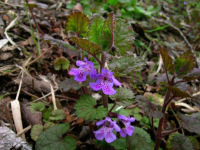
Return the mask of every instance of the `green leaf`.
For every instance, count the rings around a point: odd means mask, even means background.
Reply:
[[[173,74],[174,72],[174,66],[172,62],[172,59],[169,55],[167,51],[168,50],[166,50],[162,47],[160,47],[160,51],[163,61],[165,69]]]
[[[175,60],[174,64],[175,68],[175,71],[178,76],[178,77],[182,77],[182,76],[187,74],[188,73],[194,68],[195,64],[195,60],[191,52],[189,51],[186,52],[181,56]]]
[[[123,56],[119,58],[113,58],[109,64],[108,64],[110,69],[114,72],[120,76],[130,75],[133,71],[137,71],[138,72],[142,70],[144,65],[145,65],[145,61],[140,57],[136,56],[138,57],[130,56]]]
[[[151,139],[149,134],[144,130],[142,128],[136,127],[135,126],[135,130],[133,134],[131,135],[133,136],[128,136],[127,139],[127,143],[128,149],[133,150],[152,150],[154,147],[154,145]]]
[[[102,31],[104,27],[104,19],[100,16],[96,16],[98,17],[93,18],[91,22],[92,22],[90,26],[89,35],[89,39],[90,41],[95,43],[99,45],[102,45],[102,42],[101,37]]]
[[[174,133],[170,135],[167,141],[167,149],[170,150],[193,150],[193,148],[192,144],[189,139],[185,136],[181,134],[177,133]]]
[[[109,144],[112,145],[115,149],[116,150],[126,150],[127,148],[126,143],[126,139],[124,138],[118,138],[118,139],[111,143]]]
[[[95,17],[92,21],[92,23],[90,27],[89,36],[89,40],[101,46],[101,49],[105,50],[106,49],[110,48],[111,44],[112,35],[111,31],[108,26],[108,24],[106,20],[104,22],[104,19],[100,16]]]
[[[39,124],[35,125],[31,128],[31,137],[34,141],[38,141],[37,140],[42,132],[43,132],[43,126]]]
[[[138,121],[140,121],[142,118],[142,116],[139,111],[140,111],[140,109],[136,107],[134,108],[133,109],[133,113],[132,111],[134,118]]]
[[[180,113],[178,113],[178,118],[179,116],[182,125],[184,129],[188,130],[190,132],[195,133],[199,135],[200,135],[200,112],[196,113],[191,114],[193,115],[184,115]]]
[[[75,32],[76,33],[78,34],[76,35],[82,36],[84,37],[88,31],[89,25],[89,18],[85,15],[80,12],[75,12],[71,14],[68,18],[68,20],[66,26],[66,32],[71,31]]]
[[[69,124],[58,124],[46,130],[41,134],[36,143],[36,150],[75,150],[76,148],[76,141],[72,137],[68,136],[63,137],[67,132],[69,128]]]
[[[130,27],[130,25],[121,19],[117,19],[115,20],[114,33],[114,45],[116,46],[117,50],[120,54],[125,54],[125,52],[130,50],[132,49],[133,37],[133,32]]]
[[[77,102],[75,106],[77,116],[86,120],[92,121],[96,119],[99,120],[97,119],[101,119],[105,117],[106,117],[107,113],[107,109],[102,106],[100,106],[96,108],[95,108],[97,103],[96,102],[96,101],[92,96],[88,95],[84,95],[82,96],[81,96],[79,100]]]
[[[51,120],[55,120],[53,121],[57,120],[55,121],[60,120],[61,120],[65,119],[66,115],[64,111],[60,109],[56,110],[54,110],[51,112],[51,116],[48,118]]]
[[[51,104],[48,108],[43,111],[43,120],[47,121],[48,120],[49,120],[50,115],[51,117],[51,113],[53,110],[53,106]]]
[[[190,95],[189,94],[185,92],[180,90],[179,88],[171,86],[167,86],[167,89],[171,91],[172,92],[174,96],[178,97],[187,98],[185,97],[190,97]]]
[[[116,90],[116,94],[115,94],[111,96],[109,96],[112,100],[121,101],[132,99],[134,98],[134,94],[133,93],[130,89],[121,87]]]
[[[37,111],[41,111],[40,112],[44,110],[45,108],[45,104],[41,102],[34,102],[36,103],[31,103],[30,108],[31,112]]]
[[[109,5],[116,6],[118,4],[118,0],[108,0],[107,2]]]
[[[103,29],[102,27],[101,35],[99,40],[101,41],[102,48],[103,50],[110,49],[112,45],[112,33],[114,30],[114,21],[113,17],[114,17],[112,13],[108,14],[108,15],[105,21],[104,22]]]
[[[188,137],[193,146],[193,149],[195,150],[199,150],[200,148],[199,141],[197,140],[198,139],[192,136],[190,136]]]
[[[75,37],[74,37],[69,38],[79,46],[77,47],[79,47],[83,50],[93,55],[98,53],[102,51],[101,50],[100,46],[94,43],[93,43],[86,39],[83,39]]]
[[[62,70],[60,69],[64,70],[69,68],[70,62],[68,59],[62,56],[63,57],[56,58],[54,61],[54,69],[57,70]]]

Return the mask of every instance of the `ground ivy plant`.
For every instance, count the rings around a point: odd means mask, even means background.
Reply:
[[[89,79],[89,87],[94,91],[100,92],[103,96],[102,101],[103,106],[98,106],[96,100],[87,92],[79,98],[75,106],[77,116],[91,122],[97,120],[96,125],[97,130],[94,130],[93,133],[96,139],[101,141],[105,139],[106,143],[113,143],[117,138],[116,132],[120,134],[122,138],[133,135],[134,129],[132,124],[135,120],[135,118],[130,116],[126,116],[112,111],[116,104],[116,102],[112,107],[108,109],[108,96],[116,95],[117,91],[114,87],[120,87],[121,83],[115,78],[114,73],[107,68],[105,64],[106,62],[106,56],[104,53],[105,51],[118,50],[119,53],[124,53],[124,50],[131,47],[131,30],[128,28],[123,28],[128,25],[122,20],[115,21],[113,14],[108,14],[107,18],[97,16],[90,20],[83,14],[79,12],[75,12],[70,15],[67,22],[66,29],[67,33],[71,33],[69,39],[69,40],[77,45],[79,49],[84,51],[88,53],[98,64],[96,69],[93,62],[88,60],[85,56],[83,60],[76,60],[76,68],[71,68],[68,75],[74,76],[74,80],[78,82],[85,82]],[[124,95],[132,98],[132,93],[129,95]],[[129,91],[123,90],[127,92],[124,94],[129,94]],[[118,93],[119,96],[124,97]]]

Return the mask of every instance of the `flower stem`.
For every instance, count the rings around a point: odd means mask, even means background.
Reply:
[[[104,94],[103,95],[103,104],[104,108],[108,108],[108,96]]]

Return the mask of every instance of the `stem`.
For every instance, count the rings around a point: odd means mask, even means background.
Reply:
[[[112,112],[112,111],[116,105],[117,104],[116,101],[115,101],[112,107],[109,111],[108,114],[111,112]]]
[[[103,97],[102,101],[103,99],[103,104],[104,108],[108,108],[108,96],[103,93]],[[103,52],[102,53],[101,62],[100,67],[100,71],[101,71],[103,67],[104,69],[105,63],[105,56]]]
[[[108,96],[104,94],[103,95],[103,104],[104,108],[108,108]]]
[[[154,149],[154,150],[158,150],[160,146],[162,138],[162,129],[165,117],[165,116],[161,118],[159,122],[157,133],[156,138],[156,143]],[[166,109],[169,103],[174,97],[171,97],[170,99],[170,92],[168,89],[165,96],[164,103],[162,109],[162,113],[165,114]]]
[[[34,15],[32,10],[28,5],[29,0],[25,0],[28,8],[30,12],[34,22],[37,28],[41,35],[44,35],[44,33],[39,26],[36,21],[36,19]]]
[[[111,46],[112,48],[114,45],[114,15],[112,13],[112,27],[111,31],[112,33]]]

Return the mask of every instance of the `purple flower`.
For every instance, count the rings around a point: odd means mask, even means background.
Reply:
[[[87,75],[91,75],[89,76],[94,79],[96,75],[96,71],[94,67],[94,64],[90,61],[87,60],[87,58],[84,58],[84,61],[79,61],[81,60],[76,61],[76,65],[80,67],[78,68],[72,68],[69,73],[71,75],[75,76],[75,78],[74,79],[79,82],[85,81],[87,76]]]
[[[131,122],[134,122],[135,120],[135,118],[131,117],[127,117],[123,115],[120,115],[119,113],[118,118],[123,124],[124,128],[121,129],[120,134],[123,138],[126,137],[127,133],[130,137],[132,135],[134,131],[134,127],[132,125],[131,127]]]
[[[106,116],[105,120],[101,120],[96,123],[97,126],[101,126],[102,124],[102,126],[99,130],[95,131],[94,132],[95,136],[97,140],[103,140],[105,137],[105,141],[108,143],[110,143],[114,141],[115,139],[116,141],[116,136],[113,132],[113,130],[118,131],[116,132],[120,132],[121,129],[120,128],[116,123],[116,121],[112,121],[111,118],[107,117]]]
[[[102,89],[103,93],[107,95],[113,95],[117,92],[113,89],[113,85],[120,86],[121,84],[118,80],[113,77],[113,73],[106,69],[102,68],[102,70],[101,74],[96,75],[96,82],[94,83],[90,83],[90,86],[93,90],[98,91]]]

